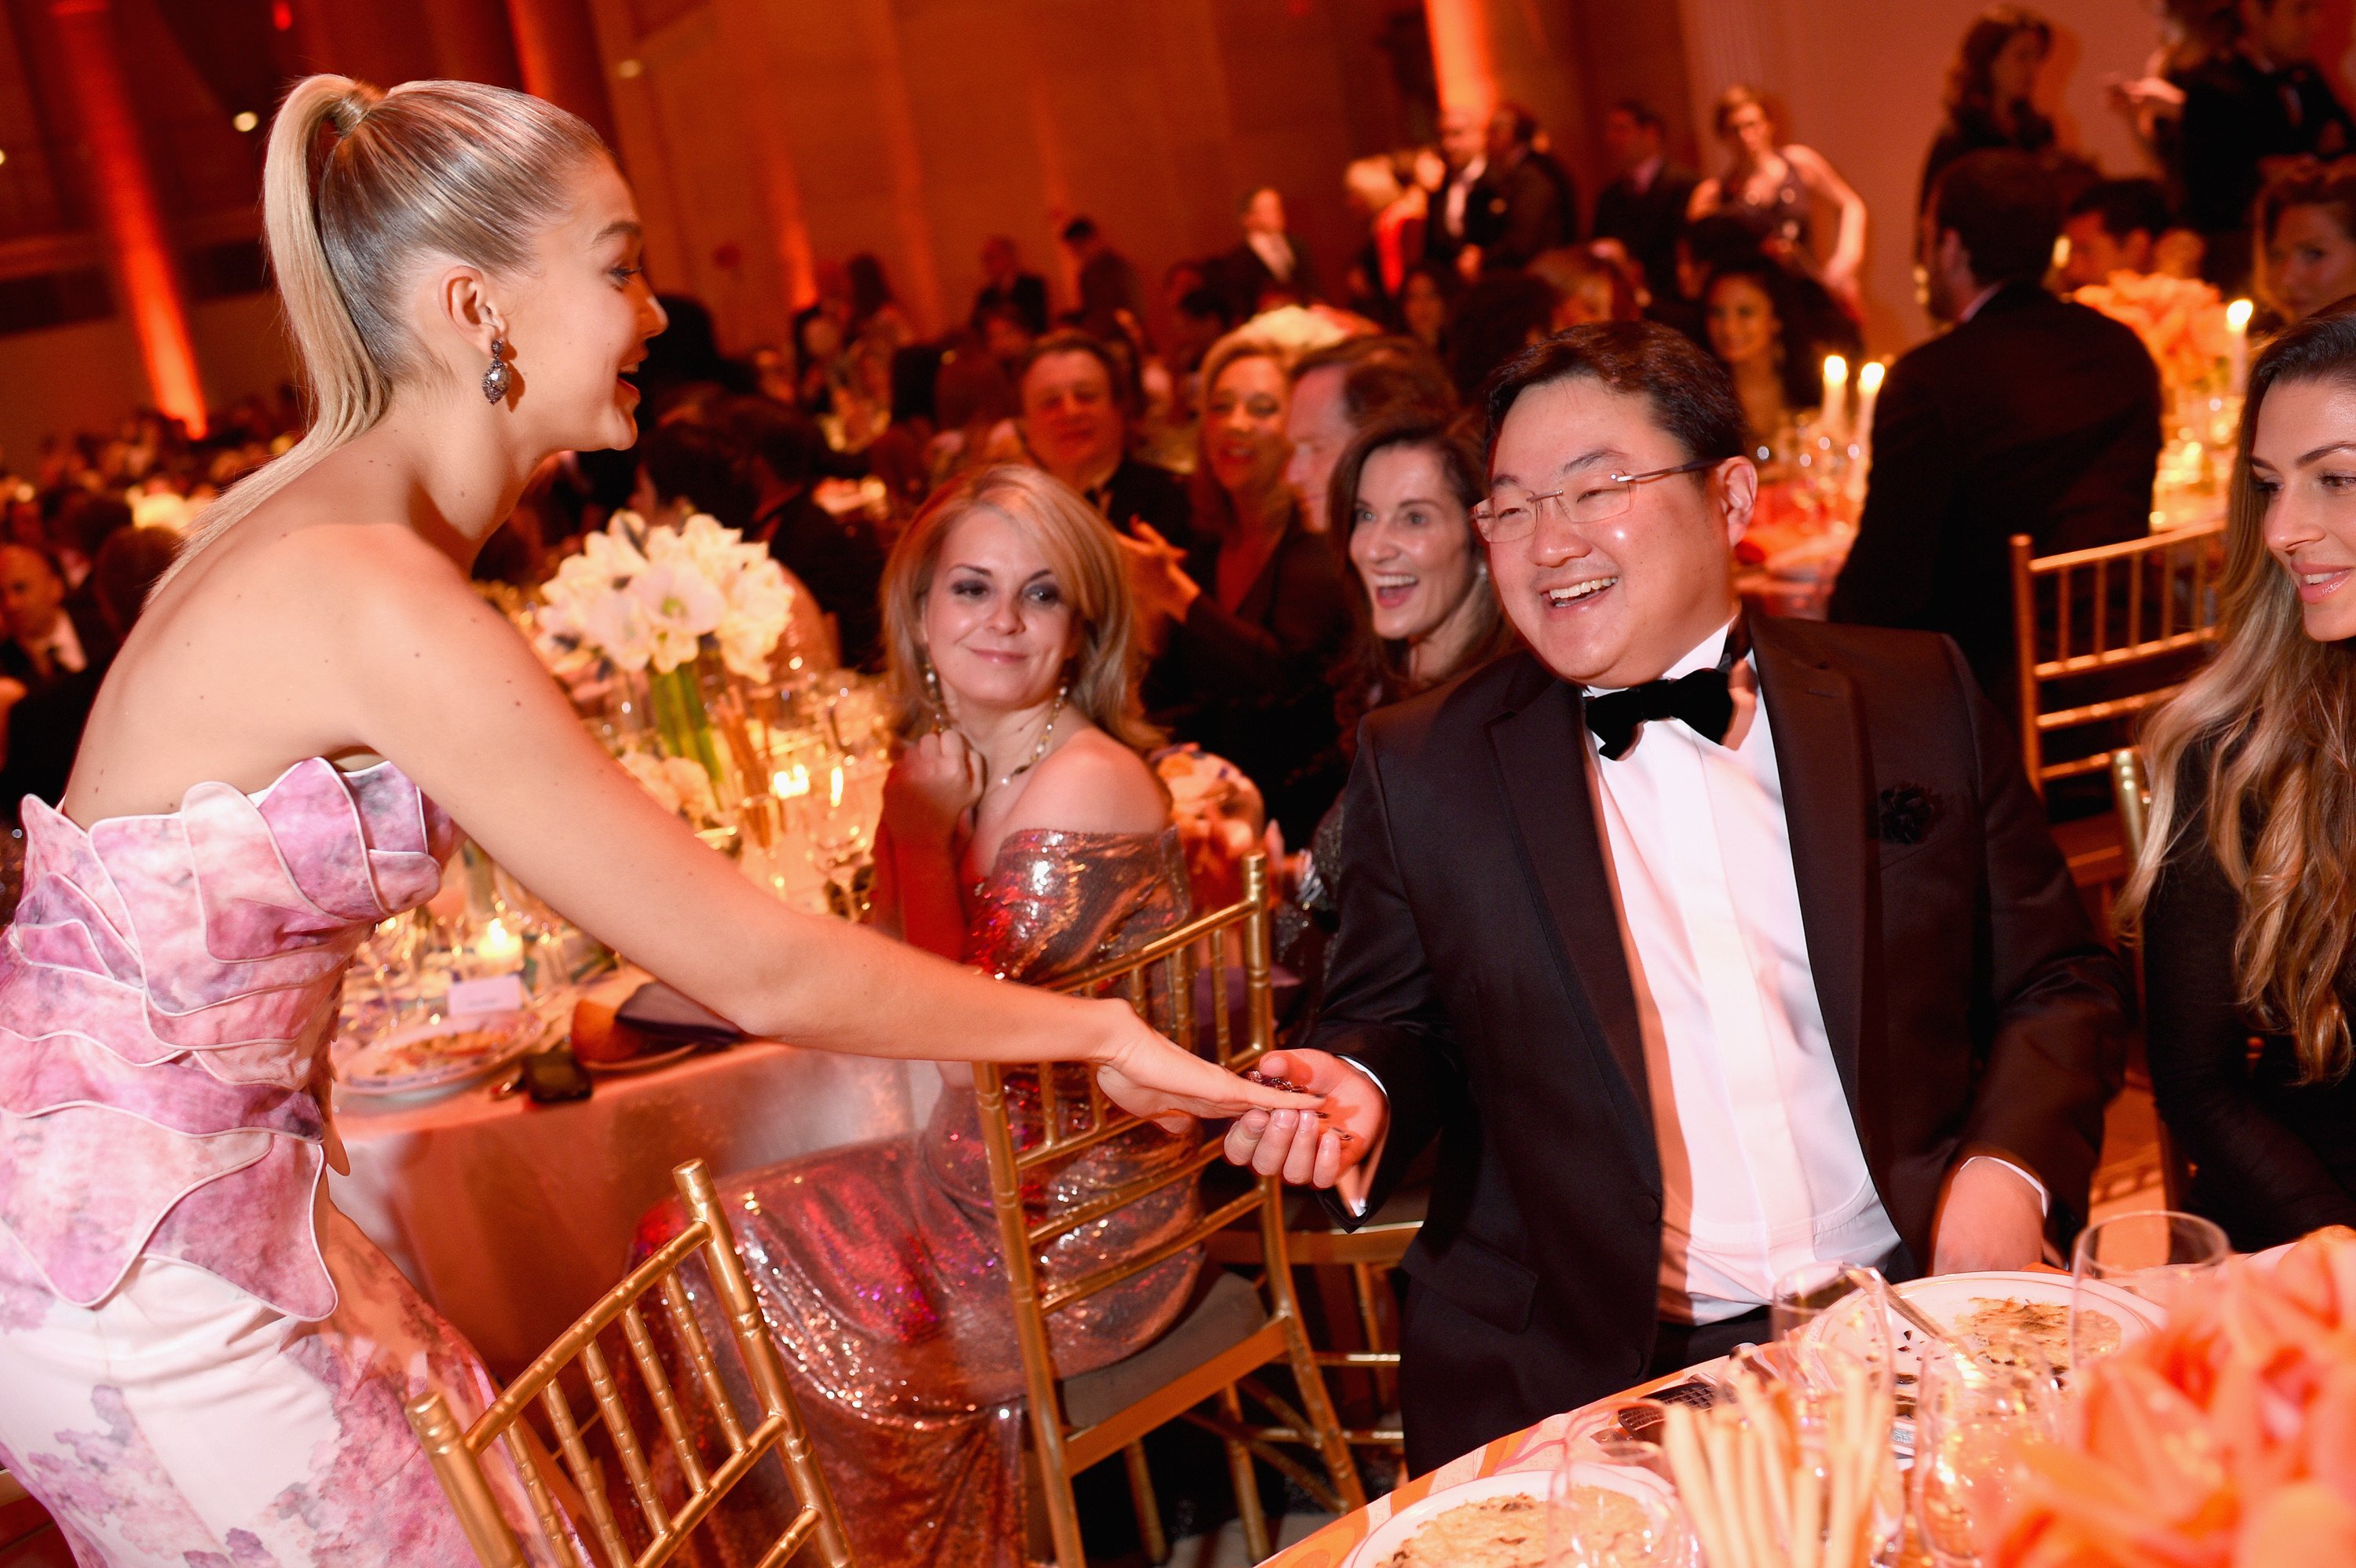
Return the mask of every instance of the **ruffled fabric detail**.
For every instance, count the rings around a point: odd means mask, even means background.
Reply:
[[[456,837],[449,819],[390,763],[349,775],[318,757],[296,764],[252,797],[217,783],[192,787],[177,814],[105,819],[86,831],[35,798],[25,801],[26,870],[16,921],[0,938],[0,1221],[61,1298],[85,1307],[104,1299],[140,1255],[169,1256],[209,1270],[279,1311],[310,1321],[329,1316],[337,1302],[312,1221],[324,1162],[325,1117],[312,1089],[345,965],[372,925],[431,898]]]

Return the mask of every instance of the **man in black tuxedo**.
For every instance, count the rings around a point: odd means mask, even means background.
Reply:
[[[1033,336],[1044,334],[1048,328],[1048,294],[1045,278],[1022,269],[1019,252],[1012,239],[1000,234],[986,240],[980,252],[985,280],[977,293],[969,322],[972,331],[981,334],[983,313],[996,307],[1010,307],[1018,312]]]
[[[44,551],[20,544],[0,547],[0,618],[5,618],[7,638],[0,644],[0,675],[35,690],[111,660],[117,640],[93,606],[70,598],[59,565]]]
[[[1598,195],[1592,227],[1593,238],[1616,240],[1644,269],[1649,291],[1656,301],[1676,297],[1676,241],[1698,177],[1693,171],[1669,164],[1665,148],[1665,126],[1659,115],[1643,101],[1631,99],[1615,104],[1607,114],[1604,138],[1619,174]]]
[[[2121,541],[2147,534],[2161,427],[2160,385],[2156,367],[2133,330],[2089,308],[2055,298],[2040,286],[2060,226],[2060,202],[2050,176],[2026,153],[1984,150],[1957,160],[1940,176],[1923,221],[1921,243],[1932,312],[1955,327],[1902,356],[1889,372],[1875,415],[1869,489],[1858,537],[1830,603],[1834,621],[1944,632],[1955,639],[1986,691],[2008,711],[2017,702],[2008,539],[2027,532],[2040,555]]]
[[[1722,368],[1673,328],[1640,322],[1580,327],[1522,353],[1490,382],[1493,497],[1483,519],[1493,581],[1528,649],[1365,720],[1344,806],[1340,906],[1323,1012],[1304,1049],[1271,1054],[1267,1070],[1324,1094],[1323,1122],[1252,1113],[1228,1129],[1228,1157],[1376,1208],[1433,1137],[1440,1146],[1429,1216],[1408,1255],[1400,1386],[1410,1469],[1419,1472],[1533,1421],[1766,1335],[1774,1280],[1806,1264],[1875,1264],[1893,1275],[2027,1266],[2083,1222],[2106,1100],[2119,1083],[2130,1018],[2125,973],[2092,930],[2001,725],[1944,638],[1749,616],[1730,589],[1731,554],[1757,496],[1740,406]]]
[[[1027,355],[1017,381],[1023,444],[1037,465],[1082,495],[1119,532],[1134,539],[1151,532],[1183,550],[1193,546],[1192,502],[1183,481],[1167,470],[1132,456],[1128,450],[1128,400],[1122,394],[1123,371],[1103,342],[1077,329],[1061,329],[1037,341]]]
[[[1478,253],[1480,272],[1490,273],[1524,267],[1545,251],[1579,241],[1580,214],[1575,181],[1549,153],[1537,146],[1538,123],[1528,110],[1507,102],[1494,111],[1487,131],[1486,167],[1465,211],[1465,240]]]
[[[749,536],[766,544],[771,556],[798,579],[834,621],[843,666],[852,668],[873,667],[880,656],[882,625],[878,594],[886,554],[862,514],[836,515],[819,503],[814,494],[826,445],[816,427],[800,413],[765,397],[730,399],[720,419],[745,455],[749,478],[756,493]]]
[[[1318,297],[1313,267],[1306,249],[1290,231],[1282,195],[1272,187],[1261,187],[1246,197],[1239,213],[1245,238],[1232,250],[1213,260],[1208,282],[1222,292],[1237,317],[1244,320],[1277,303],[1306,304]]]

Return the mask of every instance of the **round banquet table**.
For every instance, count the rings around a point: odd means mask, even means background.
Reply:
[[[421,1105],[374,1111],[347,1097],[336,1115],[352,1171],[329,1178],[332,1200],[470,1341],[502,1381],[513,1377],[623,1275],[638,1218],[674,1191],[673,1166],[701,1157],[722,1178],[835,1146],[913,1133],[929,1109],[940,1081],[931,1062],[866,1058],[752,1040],[634,1074],[598,1074],[589,1099],[542,1105],[519,1093],[498,1099],[482,1086]]]

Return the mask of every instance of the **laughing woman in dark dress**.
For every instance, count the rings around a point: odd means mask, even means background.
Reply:
[[[2356,991],[2356,308],[2343,303],[2290,328],[2266,348],[2253,369],[2229,513],[2219,656],[2155,719],[2146,741],[2156,790],[2145,849],[2119,908],[2122,921],[2141,923],[2147,979],[2149,1062],[2160,1114],[2197,1170],[2188,1205],[2224,1225],[2237,1249],[2265,1248],[2328,1223],[2356,1223],[2356,1083],[2351,1083],[2350,1003]]]

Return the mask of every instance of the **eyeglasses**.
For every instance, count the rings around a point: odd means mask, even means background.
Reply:
[[[1634,486],[1671,476],[1703,472],[1716,467],[1721,459],[1703,459],[1675,466],[1631,475],[1615,473],[1598,478],[1580,477],[1558,491],[1538,494],[1525,492],[1515,497],[1499,490],[1474,509],[1472,519],[1484,540],[1493,543],[1513,542],[1529,535],[1537,526],[1540,513],[1550,502],[1578,526],[1599,524],[1625,514],[1632,506]]]

